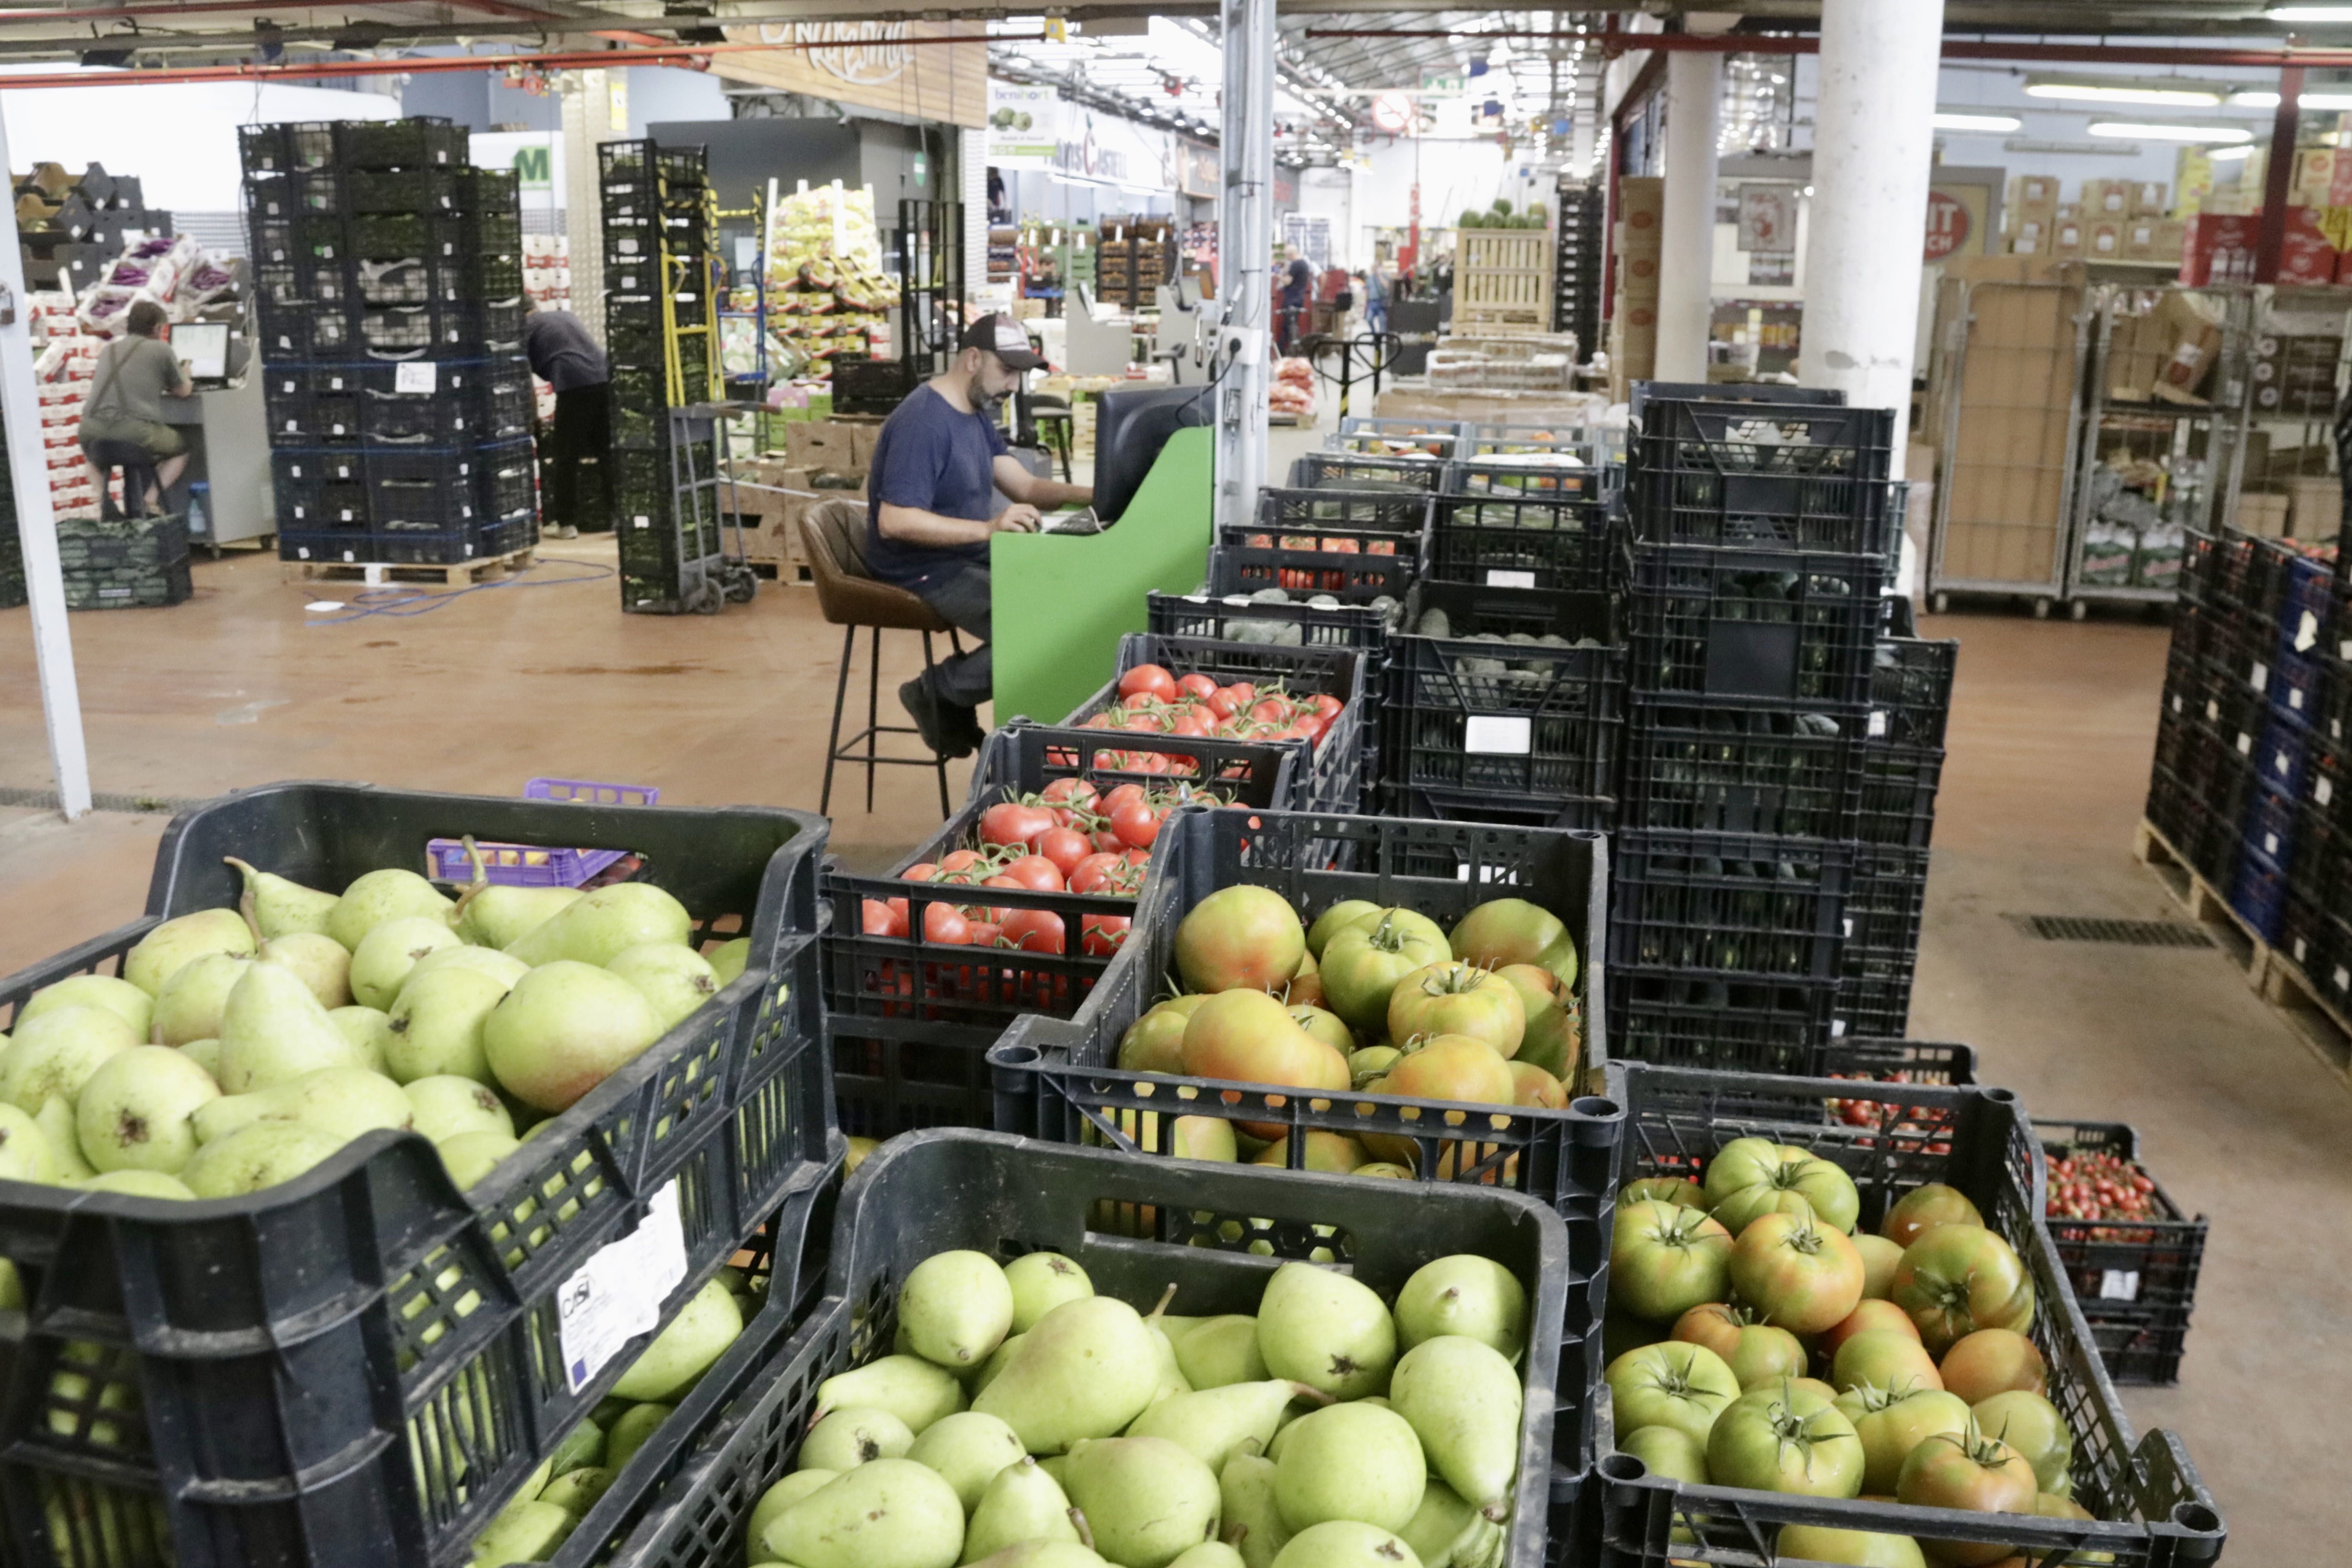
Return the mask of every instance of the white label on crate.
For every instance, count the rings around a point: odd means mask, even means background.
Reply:
[[[2332,783],[2326,776],[2323,775],[2315,780],[2313,791],[2315,803],[2323,806],[2328,805],[2332,799]]]
[[[2252,738],[2250,734],[2242,731],[2237,739],[2237,749],[2242,755],[2251,755]]]
[[[2268,673],[2268,668],[2260,659],[2252,662],[2250,677],[2250,686],[2252,690],[2258,693],[2265,691]]]
[[[1223,602],[1230,606],[1245,607],[1255,602],[1246,595],[1229,595],[1223,597]]]
[[[403,362],[395,366],[395,393],[399,395],[433,395],[436,389],[437,365],[433,362]]]
[[[1846,1031],[1846,1022],[1842,1019],[1832,1019],[1831,1026],[1831,1034],[1832,1038],[1843,1037]]]
[[[2290,689],[2288,697],[2290,710],[2299,711],[2303,709],[2305,693],[2300,688]]]
[[[1867,735],[1874,738],[1885,736],[1888,732],[1889,723],[1889,716],[1886,710],[1873,710],[1869,715],[1867,724]]]
[[[2342,965],[2338,965],[2334,970],[2332,977],[2333,985],[2339,992],[2352,988],[2352,971]]]
[[[687,1263],[676,1180],[655,1194],[645,1219],[632,1233],[597,1250],[560,1289],[558,1299],[560,1341],[569,1390],[576,1394],[634,1338],[657,1327],[661,1302],[686,1278]]]
[[[2339,640],[2338,658],[2352,662],[2352,637]]]
[[[2305,963],[2307,944],[2306,939],[2298,936],[2294,942],[2294,956],[2295,963],[2300,964]]]
[[[1472,715],[1466,720],[1464,744],[1466,753],[1527,755],[1531,752],[1532,719],[1523,715]]]
[[[2109,1269],[2103,1271],[2099,1291],[2099,1299],[2105,1300],[2135,1301],[2138,1299],[2139,1278],[2137,1271]]]
[[[1485,585],[1532,589],[1538,586],[1536,574],[1531,571],[1488,569]]]
[[[2291,754],[2282,750],[2274,753],[2273,769],[2284,778],[2292,774],[2294,760]]]
[[[1853,921],[1850,917],[1842,920],[1842,933],[1843,937],[1850,940],[1853,934]]]
[[[2207,717],[2209,722],[2219,722],[2219,706],[2217,701],[2209,700],[2207,707]]]
[[[2311,611],[2305,610],[2300,613],[2297,627],[2294,640],[2294,650],[2300,653],[2306,653],[2315,645],[2319,625],[2317,617]]]
[[[2264,852],[2274,859],[2278,857],[2280,841],[2276,833],[2265,833],[2263,840]]]

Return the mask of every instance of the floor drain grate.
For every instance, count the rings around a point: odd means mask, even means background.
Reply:
[[[2173,948],[2205,948],[2212,945],[2209,934],[2198,928],[2164,921],[2136,921],[2047,915],[2008,916],[2027,935],[2038,940]]]

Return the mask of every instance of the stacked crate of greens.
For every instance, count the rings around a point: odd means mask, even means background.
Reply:
[[[312,563],[448,564],[525,549],[536,540],[537,504],[529,374],[520,352],[524,299],[517,175],[470,167],[465,130],[431,116],[402,120],[244,126],[240,138],[281,557]]]

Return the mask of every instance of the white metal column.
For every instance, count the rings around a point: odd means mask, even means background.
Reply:
[[[615,130],[611,123],[611,79],[604,69],[564,72],[561,94],[566,187],[564,196],[570,281],[570,310],[601,342],[604,333],[602,237],[602,208],[597,145],[627,133],[625,125]]]
[[[1807,293],[1801,376],[1808,385],[1843,388],[1853,405],[1909,409],[1919,300],[1918,277],[1929,184],[1944,0],[1823,0],[1811,207],[1803,282]],[[1898,416],[1895,460],[1900,474],[1905,418]]]
[[[1710,51],[1685,51],[1667,54],[1664,202],[1659,272],[1659,301],[1654,374],[1661,381],[1696,383],[1706,380],[1717,163],[1717,132],[1722,57]]]
[[[1251,344],[1226,371],[1218,391],[1215,520],[1220,525],[1250,521],[1265,476],[1267,446],[1273,227],[1273,83],[1276,43],[1275,0],[1219,0],[1223,62],[1217,280],[1227,324]]]
[[[0,414],[5,428],[47,739],[61,806],[68,820],[85,814],[91,808],[91,789],[44,446],[30,336],[30,311],[24,277],[20,237],[12,204],[0,228],[0,286],[13,303],[13,320],[0,327]],[[5,127],[0,122],[0,171],[11,167]]]

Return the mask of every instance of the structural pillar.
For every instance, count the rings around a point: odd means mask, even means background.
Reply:
[[[1696,49],[1667,54],[1663,212],[1654,376],[1664,382],[1704,382],[1706,378],[1717,161],[1718,110],[1722,55]]]
[[[93,803],[68,625],[30,342],[30,317],[17,225],[12,205],[0,226],[0,289],[5,289],[9,320],[0,326],[0,421],[5,421],[5,438],[47,742],[63,814],[70,820],[87,813]],[[4,123],[0,123],[0,171],[11,167]]]
[[[1223,308],[1224,340],[1239,337],[1244,345],[1224,370],[1217,388],[1214,519],[1220,526],[1251,521],[1265,475],[1272,346],[1273,82],[1276,54],[1275,0],[1220,0],[1223,84],[1217,284]]]
[[[1801,380],[1809,386],[1842,389],[1851,405],[1897,409],[1895,460],[1899,477],[1911,397],[1943,15],[1943,0],[1823,0],[1813,162],[1813,196],[1808,226]]]
[[[611,76],[603,68],[563,73],[561,94],[564,161],[564,199],[571,294],[570,310],[601,342],[604,331],[603,291],[602,205],[597,148],[602,142],[625,137],[627,127],[612,125]]]

